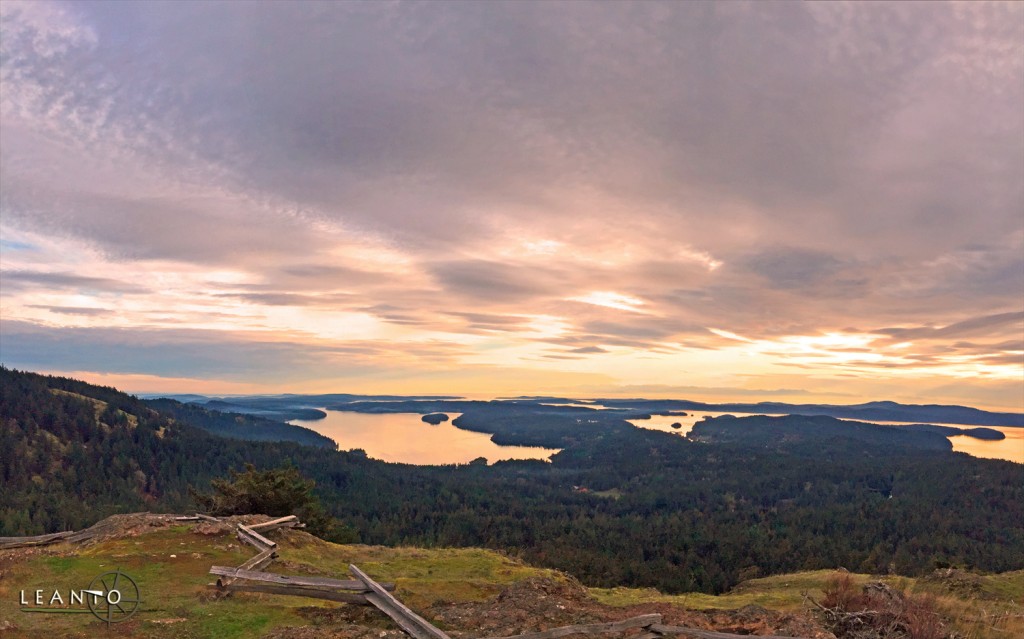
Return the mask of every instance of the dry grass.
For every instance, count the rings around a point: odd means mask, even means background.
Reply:
[[[866,574],[840,573],[828,569],[772,576],[750,580],[740,584],[730,592],[718,596],[701,593],[667,595],[652,589],[622,588],[591,588],[590,592],[602,603],[620,606],[657,602],[670,603],[692,609],[730,609],[752,604],[775,610],[798,612],[806,607],[804,594],[820,602],[825,599],[831,578],[840,576],[849,581],[858,592],[868,581],[879,580],[900,591],[930,599],[930,604],[950,629],[964,639],[1011,639],[1024,638],[1024,570],[991,575],[972,575],[978,587],[972,592],[952,590],[944,581],[895,576],[874,577]]]
[[[896,587],[875,582],[861,588],[851,575],[843,573],[834,574],[824,584],[820,604],[837,637],[858,636],[873,631],[880,637],[897,636],[912,639],[945,639],[952,636],[965,639],[988,639],[1024,636],[1024,616],[1019,598],[1002,598],[997,593],[1016,593],[1018,587],[1024,585],[1024,575],[1019,572],[992,576],[971,575],[972,594],[950,592],[951,583],[943,580],[920,580],[898,579]]]

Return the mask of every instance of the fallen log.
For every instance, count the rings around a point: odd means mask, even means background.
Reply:
[[[576,634],[602,634],[637,628],[647,629],[661,622],[662,614],[653,613],[630,618],[614,622],[584,624],[560,627],[542,631],[490,639],[556,639]]]
[[[370,591],[361,580],[341,580],[308,576],[286,575],[274,573],[260,572],[231,567],[211,566],[210,574],[252,581],[257,581],[275,584],[303,586],[339,590],[346,590],[360,592]],[[384,590],[394,590],[394,584],[380,584]]]
[[[357,567],[350,564],[349,571],[371,591],[365,595],[367,601],[382,611],[405,631],[416,639],[451,639],[448,635],[411,610],[386,591],[384,587],[373,580]]]

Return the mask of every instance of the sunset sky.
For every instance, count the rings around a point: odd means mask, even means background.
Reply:
[[[1024,411],[1024,4],[587,2],[342,3],[32,2],[2,1],[0,92],[0,361],[10,367],[72,375],[138,392],[321,392],[674,397],[701,400],[955,403]]]

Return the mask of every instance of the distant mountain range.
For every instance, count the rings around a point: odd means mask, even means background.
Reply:
[[[559,397],[524,397],[499,399],[503,403],[532,405],[565,403],[584,404],[590,403],[610,409],[652,414],[667,414],[671,411],[699,411],[753,414],[781,414],[811,416],[821,416],[879,422],[930,423],[987,426],[1024,427],[1024,413],[992,412],[965,406],[932,404],[926,405],[902,404],[890,401],[875,401],[851,405],[811,404],[793,404],[774,402],[716,404],[685,400],[631,398],[627,399],[605,398],[585,400]],[[465,400],[456,396],[361,395],[337,393],[304,395],[298,394],[216,397],[193,394],[177,395],[147,395],[143,397],[167,397],[181,402],[202,404],[216,410],[250,414],[281,420],[301,419],[308,420],[325,417],[320,406],[344,411],[348,405],[369,402],[430,402],[423,405],[424,412],[457,412],[467,405]]]
[[[853,405],[803,404],[791,404],[775,402],[714,404],[686,401],[669,401],[664,408],[673,409],[764,414],[786,414],[811,416],[822,415],[845,419],[854,419],[868,421],[887,421],[913,423],[942,423],[968,425],[1024,427],[1024,413],[991,412],[969,407],[954,405],[910,405],[887,401],[876,401]],[[612,407],[620,404],[624,407],[635,408],[650,406],[652,402],[640,399],[640,404],[633,400],[601,399],[598,403]]]

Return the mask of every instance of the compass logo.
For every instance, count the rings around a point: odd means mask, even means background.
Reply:
[[[66,591],[66,598],[57,588],[51,591],[37,590],[29,594],[24,590],[19,594],[23,612],[64,614],[75,613],[89,613],[109,625],[126,621],[136,613],[142,600],[138,586],[133,578],[117,569],[97,576],[90,583],[87,589]],[[37,607],[27,607],[33,602]],[[87,607],[72,607],[83,604]]]

